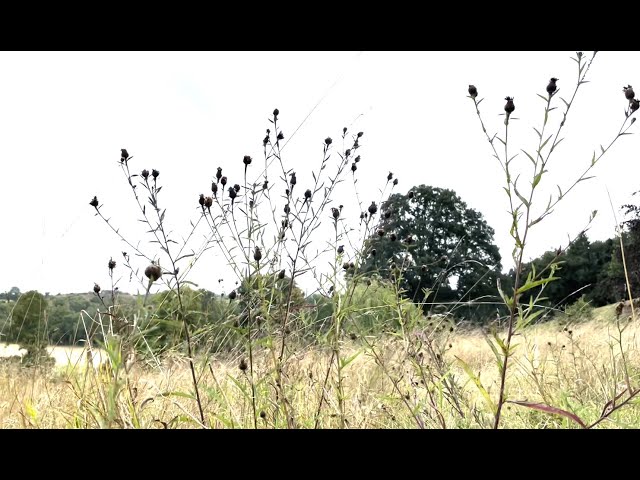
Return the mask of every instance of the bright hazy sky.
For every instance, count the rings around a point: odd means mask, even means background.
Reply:
[[[455,190],[469,206],[480,211],[495,230],[505,269],[511,266],[511,244],[502,173],[481,130],[472,102],[467,97],[468,84],[475,84],[484,100],[480,108],[489,132],[503,131],[504,96],[515,96],[516,110],[510,128],[511,151],[534,150],[537,138],[531,127],[541,125],[544,103],[535,95],[544,91],[550,76],[559,78],[560,96],[570,96],[576,83],[575,52],[47,52],[1,52],[0,137],[3,158],[0,176],[0,201],[2,215],[0,292],[17,285],[20,289],[56,293],[90,291],[95,281],[108,287],[107,260],[113,255],[122,291],[137,291],[138,285],[129,283],[120,256],[127,248],[94,213],[88,202],[97,194],[105,214],[130,237],[142,240],[133,200],[118,164],[122,147],[132,155],[131,170],[159,169],[163,203],[168,206],[167,221],[181,236],[189,234],[189,221],[197,219],[197,194],[206,193],[219,165],[233,184],[241,181],[243,155],[250,155],[261,165],[263,137],[273,108],[280,109],[280,123],[287,140],[322,98],[283,152],[286,165],[297,169],[301,185],[321,158],[324,137],[340,138],[343,125],[364,133],[358,174],[361,202],[376,200],[390,170],[399,180],[397,191],[404,193],[414,185],[425,184]],[[640,54],[636,52],[598,52],[589,76],[591,83],[582,86],[563,132],[566,140],[557,148],[543,182],[548,193],[569,185],[590,161],[592,152],[612,141],[622,122],[625,103],[622,87],[630,83],[640,89]],[[588,235],[592,240],[613,237],[615,224],[607,193],[608,188],[618,215],[620,205],[636,198],[630,194],[639,188],[638,175],[640,136],[622,137],[594,170],[595,178],[578,186],[559,206],[550,218],[532,230],[527,258],[564,244],[586,224],[590,210],[600,211]],[[221,258],[207,259],[190,279],[204,287],[217,292]],[[528,160],[520,153],[515,168],[527,172]],[[563,107],[552,113],[551,126],[554,132]],[[542,196],[535,205],[543,208],[548,197]],[[357,224],[357,206],[348,212]],[[252,165],[255,177],[262,171]]]

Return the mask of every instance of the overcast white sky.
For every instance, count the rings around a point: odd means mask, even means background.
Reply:
[[[511,266],[509,228],[501,170],[492,155],[467,94],[468,84],[475,84],[484,99],[481,108],[489,132],[502,131],[504,96],[515,96],[517,121],[509,128],[513,153],[523,148],[533,151],[537,139],[531,127],[541,125],[543,104],[539,97],[551,76],[559,78],[560,95],[571,95],[577,74],[568,52],[1,52],[0,57],[0,139],[3,157],[0,178],[0,202],[2,215],[0,292],[17,285],[22,290],[60,293],[90,291],[94,281],[107,285],[106,263],[111,255],[121,264],[121,252],[127,249],[96,216],[87,202],[96,194],[104,205],[104,213],[125,229],[135,224],[134,204],[118,165],[121,147],[133,155],[131,170],[159,169],[168,223],[178,232],[188,234],[190,220],[197,218],[197,195],[207,191],[218,165],[224,169],[233,184],[241,179],[243,155],[262,158],[262,140],[272,109],[279,108],[281,126],[288,139],[321,98],[325,97],[288,145],[284,153],[286,163],[300,171],[316,167],[325,137],[339,138],[343,125],[364,133],[358,177],[363,203],[377,198],[389,169],[399,178],[399,192],[405,192],[413,185],[423,184],[452,189],[472,207],[480,211],[495,230],[505,269]],[[554,192],[556,183],[567,185],[589,163],[593,150],[612,141],[623,120],[625,102],[622,87],[628,84],[640,86],[640,54],[636,52],[599,52],[591,70],[590,82],[581,89],[564,131],[566,138],[551,161],[545,183]],[[616,209],[640,188],[638,177],[640,136],[623,137],[595,169],[596,177],[572,192],[551,217],[532,232],[528,258],[560,245],[582,228],[592,209],[600,212],[589,233],[591,240],[613,237],[615,224],[606,191],[608,186]],[[210,260],[190,278],[203,287],[218,291],[215,260]],[[123,280],[119,288],[131,292],[137,288]],[[522,154],[518,164],[526,168],[527,160]],[[559,108],[552,120],[552,128],[561,114]]]

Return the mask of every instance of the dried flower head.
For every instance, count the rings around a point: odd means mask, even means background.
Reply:
[[[357,137],[360,138],[363,136],[363,132],[358,132]]]
[[[151,175],[152,175],[155,181],[159,175],[159,171],[155,169],[152,169],[152,171]]]
[[[244,358],[240,361],[239,365],[239,369],[244,372],[245,371],[247,370],[248,366],[248,365],[245,359]]]
[[[109,270],[113,270],[116,266],[116,262],[111,258],[108,263],[108,266]]]
[[[389,238],[392,242],[395,241],[396,241],[397,237],[398,236],[394,233],[391,233],[389,237]]]
[[[234,186],[233,187],[236,192],[236,193],[240,193],[239,192],[241,188],[239,184],[234,184]]]
[[[229,187],[228,192],[228,194],[231,200],[233,201],[236,197],[237,196],[237,192],[234,187]]]
[[[249,165],[252,163],[252,157],[246,155],[243,157],[243,161],[244,165],[248,166]]]
[[[377,230],[377,233],[379,237],[383,237],[385,234],[385,233],[384,229],[381,228]]]
[[[332,217],[336,220],[339,218],[340,214],[340,212],[338,208],[332,207],[331,209],[332,213]]]
[[[121,162],[128,160],[129,156],[129,155],[126,149],[121,149]]]
[[[387,177],[387,180],[390,181],[393,179],[393,173],[391,172],[390,171]]]
[[[290,208],[289,204],[286,204],[283,210],[284,210],[285,214],[289,214],[290,212]]]
[[[263,190],[267,190],[268,186],[268,180],[265,180],[262,186]]]
[[[204,194],[200,194],[199,198],[199,202],[200,206],[204,207],[205,201],[205,199]]]
[[[237,294],[236,290],[232,290],[228,295],[228,298],[231,300],[235,300],[237,296]]]
[[[552,77],[549,82],[549,83],[546,88],[546,90],[549,95],[553,95],[556,91],[557,87],[556,83],[559,79]]]
[[[634,99],[635,95],[635,93],[632,86],[630,85],[626,86],[628,87],[623,87],[623,91],[625,95],[625,98],[630,101]]]
[[[636,99],[632,99],[630,102],[630,109],[632,113],[639,109],[640,107],[640,102]]]
[[[218,183],[219,183],[221,178],[222,178],[222,169],[221,167],[217,167],[216,178]]]
[[[357,168],[357,166],[355,162],[353,164],[352,162],[351,170],[354,174],[356,172]]]
[[[204,206],[210,209],[213,204],[213,200],[212,197],[207,196],[204,200]]]
[[[278,278],[281,280],[285,278],[285,273],[286,273],[284,269],[282,270],[278,273]]]
[[[332,139],[329,137],[327,137],[324,141],[327,146],[331,145],[332,143]]]
[[[152,264],[148,266],[145,270],[145,276],[152,282],[154,282],[158,280],[162,275],[162,271],[159,265],[152,263]]]
[[[281,132],[279,132],[277,136],[277,140],[283,140],[284,138],[284,134]]]
[[[262,259],[262,253],[260,248],[256,246],[254,252],[254,256],[253,256],[255,261],[258,262]]]
[[[312,193],[310,189],[307,189],[304,194],[305,199],[307,200],[311,199]]]
[[[223,187],[225,187],[227,183],[227,178],[226,176],[222,176],[220,180],[220,184],[221,183]]]
[[[217,195],[218,187],[217,183],[213,182],[212,181],[211,189],[214,196],[216,196]]]
[[[92,200],[90,201],[90,205],[95,208],[97,209],[97,208],[99,204],[97,197],[98,196],[94,196]]]
[[[368,208],[368,212],[372,215],[374,215],[377,211],[377,204],[376,206],[375,202],[372,202],[370,206]]]
[[[290,181],[290,183],[291,187],[295,186],[297,182],[296,174],[297,173],[293,172],[289,175],[291,176]]]
[[[359,163],[361,159],[361,156],[359,155],[355,157],[354,161],[355,163]]]
[[[508,96],[504,98],[507,102],[504,107],[505,112],[509,115],[515,110],[515,106],[513,100],[515,100],[511,97]]]
[[[394,179],[393,184],[393,186],[397,186],[398,184],[398,179],[396,179],[398,178]]]
[[[343,254],[344,252],[344,245],[340,245],[339,247],[338,245],[337,252],[339,254]]]
[[[477,88],[473,85],[469,85],[468,90],[469,96],[474,99],[477,97],[478,93]]]
[[[147,179],[149,175],[149,171],[145,169],[143,169],[141,173],[141,175],[145,180]]]
[[[94,285],[93,290],[95,294],[99,294],[101,290],[101,287],[96,283],[94,283]]]
[[[277,109],[274,109],[273,113],[274,117],[277,117],[278,116],[280,112],[279,113],[279,109],[275,108]]]

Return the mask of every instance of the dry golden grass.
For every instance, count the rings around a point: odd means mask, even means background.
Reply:
[[[376,340],[377,362],[363,338],[344,344],[343,358],[361,352],[344,371],[345,421],[349,428],[416,428],[418,415],[425,427],[482,428],[490,426],[491,413],[486,400],[456,359],[464,359],[493,399],[498,395],[498,373],[494,357],[481,330],[440,334],[437,341],[443,352],[440,363],[425,360],[421,377],[407,341],[390,337]],[[190,372],[185,358],[174,355],[163,360],[160,366],[135,366],[127,372],[122,369],[115,373],[108,368],[85,368],[81,366],[58,368],[46,374],[38,370],[5,364],[0,370],[0,428],[191,428],[200,426],[197,407],[192,397]],[[568,325],[555,321],[528,328],[516,341],[517,346],[508,375],[507,389],[508,399],[543,402],[577,414],[587,423],[597,420],[606,402],[627,387],[627,378],[632,386],[640,386],[638,342],[639,325],[622,319],[619,325],[626,325],[621,336],[614,318],[613,307],[597,309],[594,320]],[[197,365],[207,425],[216,428],[254,428],[249,372],[238,369],[239,357],[223,360],[203,360]],[[332,351],[307,347],[291,355],[285,375],[286,390],[298,427],[314,428]],[[258,353],[254,373],[259,428],[285,427],[286,421],[279,412],[268,354]],[[509,428],[576,428],[576,424],[566,419],[508,403],[502,426]],[[332,372],[327,381],[318,426],[328,428],[339,427],[340,409]],[[598,427],[640,427],[640,414],[634,399]]]

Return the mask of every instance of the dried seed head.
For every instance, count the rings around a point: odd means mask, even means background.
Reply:
[[[363,136],[363,132],[358,132],[357,137],[360,138]]]
[[[631,112],[634,112],[640,108],[640,102],[636,99],[632,99],[630,102],[630,108]]]
[[[94,285],[93,289],[94,293],[99,294],[100,290],[101,292],[101,287],[96,283],[94,283]]]
[[[265,180],[262,186],[263,190],[267,190],[268,186],[268,180]]]
[[[390,218],[392,213],[391,210],[386,210],[384,214],[384,218],[387,219],[389,219]]]
[[[331,145],[332,143],[332,139],[329,137],[327,137],[324,141],[327,146]]]
[[[204,194],[200,194],[199,198],[199,202],[200,206],[204,206],[205,202]]]
[[[377,230],[377,233],[379,237],[383,237],[385,234],[385,233],[384,229],[381,228]]]
[[[155,181],[159,175],[159,171],[155,169],[152,169],[152,171],[151,175],[152,175]]]
[[[628,87],[623,87],[623,91],[625,95],[625,98],[630,101],[635,97],[635,94],[633,89],[631,85],[626,86]]]
[[[396,241],[397,237],[395,233],[391,233],[389,237],[389,238],[392,242],[395,241]]]
[[[126,149],[121,149],[121,162],[122,162],[126,161],[129,157],[129,155]]]
[[[398,184],[398,179],[396,179],[398,178],[394,179],[393,184],[395,186],[399,185]]]
[[[374,215],[377,211],[377,207],[375,203],[376,202],[372,202],[370,206],[368,208],[368,212],[372,215]]]
[[[307,189],[304,194],[305,199],[308,200],[311,198],[312,194],[311,190],[309,189]]]
[[[392,180],[393,176],[393,173],[391,172],[390,171],[387,177],[388,182],[389,181]]]
[[[208,208],[211,208],[212,204],[213,206],[213,201],[212,197],[207,196],[204,200],[204,206]]]
[[[344,245],[340,245],[337,249],[337,253],[339,254],[343,254],[344,252]]]
[[[291,178],[290,180],[290,184],[292,187],[297,184],[297,180],[295,172],[294,172],[290,174]]]
[[[278,109],[276,109],[278,108],[274,109],[273,113],[274,117],[277,117],[279,114],[280,113]]]
[[[220,184],[221,183],[223,187],[226,186],[227,182],[227,178],[226,176],[222,176],[220,180]]]
[[[279,140],[283,140],[284,138],[284,134],[281,132],[279,132],[277,136],[278,141]]]
[[[350,262],[349,267],[349,268],[353,269],[355,268],[355,264],[352,262]]]
[[[351,171],[355,173],[356,169],[357,171],[357,166],[355,162],[354,162],[351,167]]]
[[[266,135],[263,140],[263,147],[267,147],[266,146],[269,142],[270,140],[269,135]]]
[[[507,102],[504,107],[505,112],[509,115],[515,110],[515,106],[513,100],[515,100],[511,97],[508,96],[504,98]]]
[[[410,199],[414,198],[415,194],[413,190],[411,190],[410,192],[409,190],[408,196]]]
[[[351,149],[347,149],[345,152],[345,157],[349,157],[351,153]]]
[[[356,158],[355,156],[354,162],[357,163],[359,163],[360,159],[361,161],[361,157],[359,154]]]
[[[217,167],[216,178],[219,183],[220,181],[220,180],[222,177],[222,169],[221,167]]]
[[[239,365],[239,369],[244,372],[245,371],[247,370],[248,366],[248,365],[245,359],[244,358],[240,361]]]
[[[228,298],[231,300],[232,300],[236,299],[237,295],[237,292],[234,290],[233,290],[228,294]]]
[[[285,214],[289,214],[290,213],[290,209],[289,204],[286,204],[284,208],[284,210]]]
[[[162,276],[162,272],[161,268],[157,265],[152,263],[152,264],[148,266],[145,270],[145,275],[151,282],[155,282],[156,281]]]
[[[216,196],[218,190],[218,186],[217,183],[213,182],[212,181],[211,189],[214,196]]]
[[[108,266],[109,270],[113,270],[116,266],[116,262],[111,258],[108,263]]]
[[[554,94],[556,92],[557,88],[556,82],[560,79],[558,79],[554,77],[550,79],[549,83],[546,88],[547,93],[550,95]]]
[[[366,218],[366,216],[365,212],[361,212],[360,217],[361,220]]]
[[[346,270],[348,270],[350,265],[348,264],[350,263],[346,262],[343,265],[343,269]]]
[[[237,195],[237,192],[234,187],[229,187],[228,192],[228,194],[231,200],[235,199]]]
[[[94,196],[92,200],[90,201],[90,205],[95,208],[97,209],[97,208],[99,204],[97,197],[98,196]]]
[[[247,166],[251,164],[252,160],[252,158],[250,156],[246,155],[243,158],[243,163]]]
[[[262,259],[262,255],[261,250],[260,248],[256,246],[254,252],[254,259],[257,263],[258,262]]]
[[[477,97],[478,93],[477,88],[473,85],[469,85],[468,90],[469,95],[473,98],[475,99]]]
[[[149,175],[149,171],[145,169],[143,169],[142,173],[141,171],[141,175],[145,180],[147,179]]]
[[[333,218],[337,220],[339,218],[340,214],[340,212],[338,208],[332,207],[331,210],[332,210],[332,214]]]
[[[241,188],[239,184],[234,184],[234,186],[233,187],[236,192],[236,193],[240,193],[239,192]]]
[[[283,279],[285,278],[285,273],[286,273],[284,269],[282,270],[278,273],[278,279],[282,280]]]

